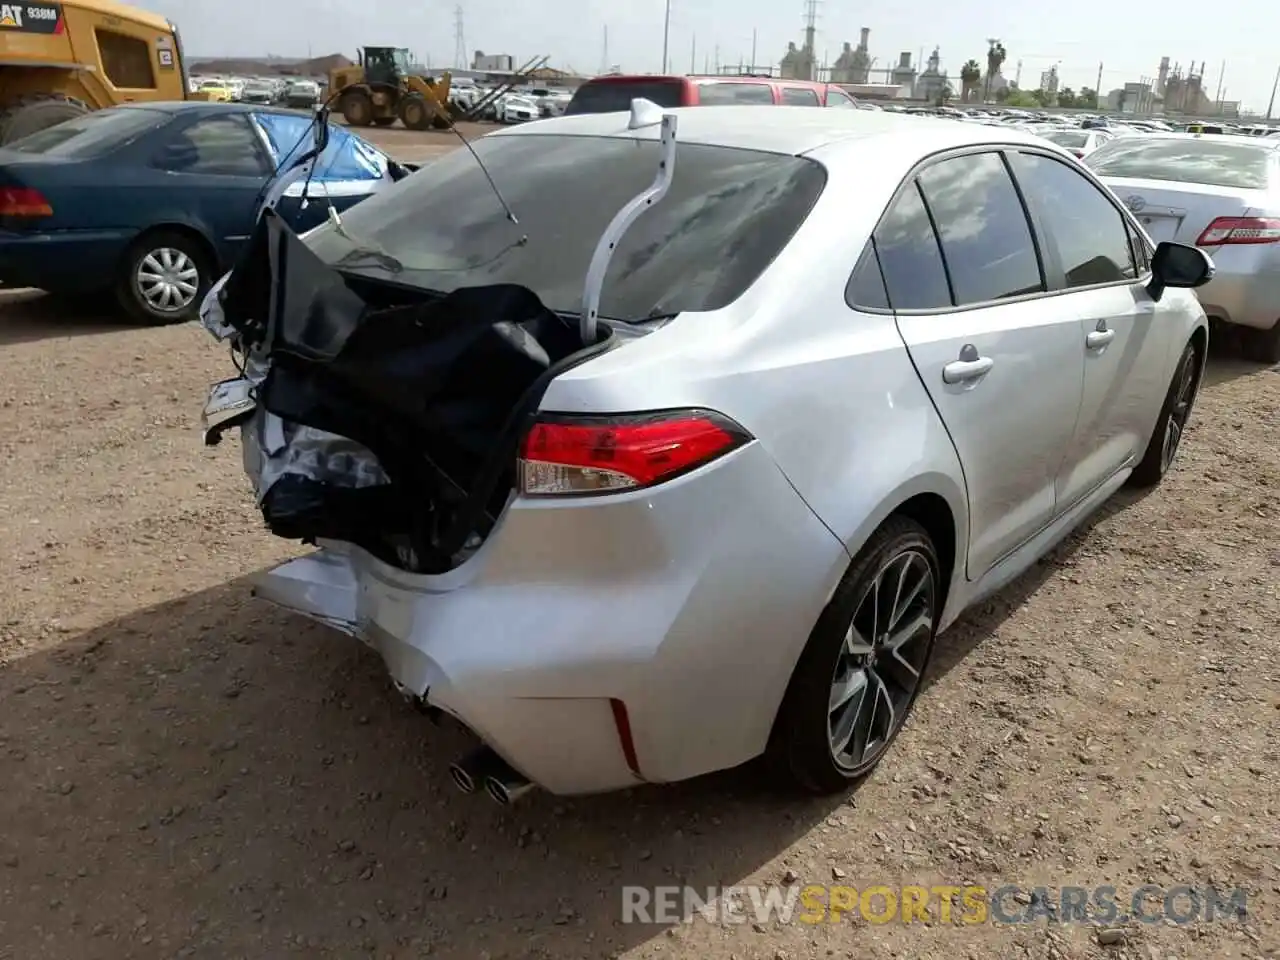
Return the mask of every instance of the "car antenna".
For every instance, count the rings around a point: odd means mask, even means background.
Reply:
[[[674,176],[677,138],[677,116],[666,112],[655,103],[642,97],[632,100],[628,127],[631,131],[660,124],[660,154],[657,174],[652,184],[620,209],[601,235],[589,265],[585,283],[579,333],[584,344],[595,344],[599,307],[604,282],[611,259],[624,235],[642,214],[666,195]]]
[[[457,127],[450,110],[438,98],[433,87],[424,83],[433,112],[444,119],[448,125],[448,129],[455,134],[473,158],[485,177],[492,191],[502,207],[508,220],[514,225],[519,226],[519,221],[511,207],[503,196],[492,176],[469,140]],[[522,236],[519,244],[527,243],[527,236]]]

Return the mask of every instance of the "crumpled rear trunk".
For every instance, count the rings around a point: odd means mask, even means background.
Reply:
[[[262,514],[273,533],[292,539],[349,541],[402,568],[425,573],[445,572],[471,553],[494,525],[512,494],[518,446],[527,421],[554,376],[609,347],[610,331],[602,325],[597,343],[584,344],[577,324],[550,311],[531,290],[514,284],[463,288],[441,297],[364,278],[347,279],[320,261],[275,213],[264,212],[248,252],[219,293],[224,320],[256,367],[266,371],[258,387],[258,412],[246,428],[247,464],[256,468]]]

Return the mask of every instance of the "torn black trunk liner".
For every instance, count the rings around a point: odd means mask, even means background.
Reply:
[[[363,277],[348,279],[319,260],[276,214],[265,211],[247,250],[224,289],[222,304],[226,321],[238,331],[243,349],[268,356],[271,368],[260,388],[259,404],[285,421],[309,426],[359,442],[376,456],[391,483],[367,488],[340,487],[289,474],[266,493],[261,507],[270,530],[283,537],[308,541],[332,539],[355,543],[387,561],[428,574],[452,568],[466,545],[486,536],[511,495],[520,436],[551,380],[568,368],[610,348],[611,331],[601,324],[596,344],[584,344],[577,324],[552,313],[530,289],[515,284],[462,288],[440,297]]]

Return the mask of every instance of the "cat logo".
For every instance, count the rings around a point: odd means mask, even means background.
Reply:
[[[56,2],[36,2],[29,0],[25,3],[4,2],[0,0],[0,30],[12,30],[25,33],[56,35],[64,33],[61,4]]]

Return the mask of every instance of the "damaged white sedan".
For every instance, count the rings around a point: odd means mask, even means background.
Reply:
[[[215,387],[204,412],[207,443],[239,426],[245,466],[269,530],[318,548],[257,578],[257,595],[359,638],[378,650],[402,692],[461,721],[482,744],[451,767],[456,784],[506,802],[533,786],[571,795],[688,778],[772,754],[787,777],[811,791],[837,791],[869,771],[888,749],[918,694],[935,636],[967,606],[1023,570],[1127,480],[1154,484],[1172,464],[1204,366],[1206,323],[1189,288],[1212,275],[1206,255],[1171,243],[1154,250],[1130,216],[1062,150],[1015,131],[865,112],[743,107],[666,111],[638,100],[630,113],[554,119],[489,135],[299,238],[269,210],[261,216],[250,250],[206,304],[205,327],[232,346],[241,375]],[[1067,260],[1081,251],[1047,234],[1049,184],[1070,193],[1092,233],[1083,274]]]

